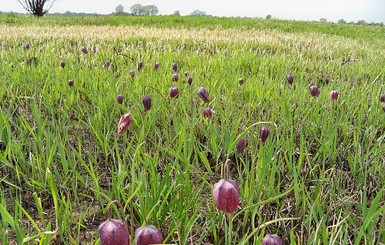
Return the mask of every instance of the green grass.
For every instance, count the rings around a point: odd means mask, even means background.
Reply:
[[[69,18],[48,16],[41,19],[24,16],[0,15],[2,29],[0,39],[0,217],[1,243],[62,244],[95,244],[99,242],[97,228],[108,216],[108,206],[112,217],[124,219],[135,227],[152,224],[160,228],[167,244],[229,244],[230,236],[233,244],[259,244],[266,233],[276,233],[283,238],[285,244],[385,244],[385,207],[384,180],[385,156],[384,139],[385,115],[378,97],[383,93],[385,51],[383,27],[338,25],[275,20],[175,17],[103,17]],[[238,210],[230,218],[214,208],[211,187],[223,177],[226,159],[232,160],[227,175],[239,183],[241,196]],[[117,125],[120,115],[131,112],[133,121],[126,133],[117,135]],[[207,88],[212,102],[208,105],[197,96],[199,85]],[[245,152],[238,154],[235,148],[240,133],[248,139]],[[265,144],[259,141],[259,128],[268,125],[272,130]],[[152,109],[144,113],[141,99],[144,94],[152,96]],[[172,62],[178,63],[180,81],[172,83]],[[171,86],[177,86],[182,94],[176,99],[170,99],[168,93]],[[212,118],[203,118],[201,111],[209,105],[215,112]],[[319,97],[310,97],[310,85],[319,85],[321,92]],[[188,71],[194,78],[193,86],[185,83],[184,71]],[[329,99],[330,90],[339,90],[340,96],[335,102]],[[294,82],[291,87],[285,80],[288,73],[294,74]],[[118,207],[109,203],[118,200],[124,208],[123,217]],[[121,106],[116,101],[117,94],[124,94],[124,102]],[[111,60],[111,69],[102,68],[105,60]],[[136,66],[139,61],[145,62],[143,70],[137,71]],[[80,50],[84,44],[90,52],[85,56]],[[240,77],[246,78],[243,86],[237,84]],[[74,87],[67,86],[68,79],[74,79]],[[160,68],[155,72],[152,65],[160,62]],[[23,48],[26,41],[32,46],[28,51]],[[118,25],[106,32],[105,25]],[[136,70],[135,78],[130,77],[129,70]],[[59,66],[61,59],[67,63],[64,69]],[[77,38],[70,35],[79,32]]]

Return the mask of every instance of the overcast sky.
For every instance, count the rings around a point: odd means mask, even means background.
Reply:
[[[204,11],[208,14],[216,16],[265,17],[269,14],[276,18],[283,19],[306,20],[318,20],[321,18],[325,18],[330,21],[336,21],[343,19],[350,21],[366,20],[368,22],[381,22],[385,23],[385,0],[232,0],[189,0],[107,0],[58,0],[50,12],[66,12],[64,11],[108,14],[114,12],[116,7],[121,3],[124,7],[126,12],[130,12],[130,8],[133,4],[138,3],[145,5],[153,5],[157,6],[159,10],[159,14],[170,14],[177,10],[183,15],[187,15],[196,10]],[[0,11],[25,12],[17,0],[0,0]]]

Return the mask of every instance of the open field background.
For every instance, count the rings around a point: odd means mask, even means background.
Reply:
[[[356,26],[273,20],[182,17],[87,17],[82,18],[46,17],[39,19],[24,16],[2,15],[0,19],[0,225],[2,244],[98,244],[98,225],[107,218],[107,207],[111,201],[118,200],[124,205],[125,218],[113,204],[110,209],[113,218],[134,219],[134,228],[150,223],[160,228],[167,244],[230,244],[228,236],[232,236],[232,244],[259,244],[266,233],[275,233],[282,237],[285,244],[385,244],[385,115],[378,97],[385,92],[385,27]],[[227,159],[232,160],[227,175],[239,183],[241,196],[238,210],[230,217],[233,221],[232,232],[228,225],[228,217],[215,208],[211,194],[211,187],[223,177],[224,164]],[[120,115],[131,112],[133,121],[125,135],[117,135],[117,125]],[[206,88],[212,101],[208,105],[197,96],[197,89],[201,86]],[[271,132],[265,145],[259,139],[259,128],[269,125]],[[149,111],[144,112],[141,99],[144,94],[151,96],[153,105]],[[239,155],[234,146],[243,136],[247,138],[247,148]],[[178,66],[179,82],[173,82],[171,65],[174,61]],[[169,98],[170,86],[177,86],[181,92],[178,98]],[[317,84],[321,92],[319,97],[311,97],[308,88]],[[203,118],[202,109],[211,107],[215,113],[211,118]],[[329,94],[332,89],[340,92],[338,100],[330,101]],[[185,70],[193,77],[193,85],[186,83]],[[290,86],[285,79],[290,72],[295,82]],[[118,104],[115,97],[124,94],[124,104]],[[109,69],[102,67],[106,59],[112,63]],[[145,67],[138,71],[137,64],[141,60]],[[81,47],[87,47],[89,54],[82,54]],[[237,84],[240,77],[246,79],[243,85]],[[160,64],[158,71],[152,68],[155,62]],[[129,70],[135,70],[135,78],[130,77]],[[130,217],[131,200],[134,216]],[[60,67],[60,61],[65,61],[65,68]],[[66,81],[73,79],[72,88]],[[24,49],[27,41],[31,48]]]

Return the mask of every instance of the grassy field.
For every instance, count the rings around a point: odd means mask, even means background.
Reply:
[[[150,17],[45,17],[40,19],[7,14],[0,17],[0,244],[99,244],[98,225],[108,218],[125,219],[134,228],[151,224],[160,228],[166,244],[260,244],[263,237],[270,233],[278,234],[286,244],[385,244],[385,112],[379,98],[385,91],[385,27],[237,18]],[[239,208],[230,216],[215,208],[211,187],[223,177],[237,181],[240,191]],[[133,121],[125,133],[118,135],[118,119],[129,111]],[[196,94],[201,85],[209,91],[210,102],[206,103]],[[264,144],[260,140],[259,131],[262,126],[270,126],[271,132]],[[152,100],[152,109],[145,111],[142,104],[142,95],[149,95]],[[235,146],[244,136],[248,142],[244,152],[238,153]],[[179,98],[171,98],[168,91],[173,85],[180,90]],[[315,84],[320,88],[320,96],[312,97],[308,89]],[[212,117],[203,117],[202,112],[208,106],[214,111]],[[340,92],[338,100],[330,100],[329,93],[333,90]],[[117,102],[117,94],[125,96],[122,105]],[[291,73],[295,80],[291,86],[286,79]],[[124,208],[110,204],[117,199]],[[171,81],[174,73],[179,75],[179,81]],[[178,64],[177,72],[173,71],[172,62]],[[103,66],[108,59],[111,65],[108,69]],[[193,80],[191,85],[185,81],[191,76]],[[87,47],[88,54],[82,53],[82,47]],[[138,69],[138,62],[143,62],[143,69]],[[239,78],[244,78],[244,85],[238,83]],[[160,69],[153,69],[157,61]]]

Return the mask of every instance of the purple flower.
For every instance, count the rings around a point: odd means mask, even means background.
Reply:
[[[220,210],[224,212],[231,213],[232,213],[238,208],[239,200],[239,189],[238,185],[235,181],[231,180],[227,180],[221,179],[218,183],[214,184],[213,189],[212,187],[212,192],[214,199],[215,206]]]
[[[173,98],[177,98],[179,95],[179,89],[176,87],[171,87],[169,91],[170,97]]]
[[[204,102],[209,103],[210,101],[209,96],[208,98],[209,93],[204,87],[200,87],[198,90],[197,95],[198,93],[198,95]]]
[[[120,119],[118,123],[118,135],[120,135],[124,133],[128,128],[132,121],[132,117],[131,117],[130,113],[128,113],[124,114],[124,115],[120,117]]]

